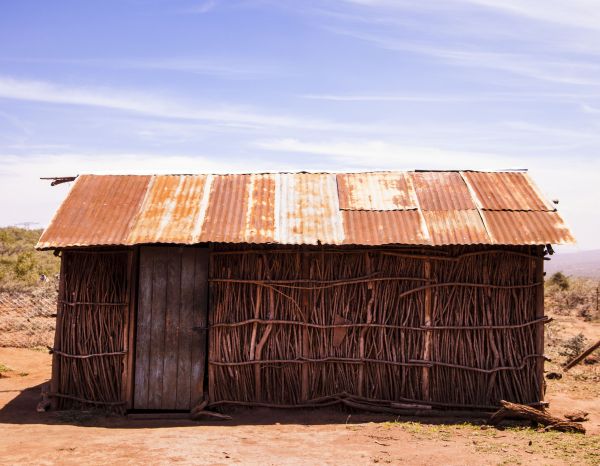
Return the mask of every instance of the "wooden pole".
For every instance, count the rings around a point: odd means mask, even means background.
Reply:
[[[534,282],[539,284],[536,288],[536,298],[535,319],[542,319],[544,316],[544,259],[544,246],[537,246],[537,257],[535,260],[535,278]],[[543,401],[545,393],[544,366],[544,358],[538,358],[536,372],[538,384],[538,401]],[[536,337],[535,346],[537,354],[544,354],[544,322],[540,322],[537,326],[536,331]]]
[[[431,288],[425,289],[424,306],[424,324],[426,327],[430,327],[432,322],[432,309]],[[430,388],[430,375],[431,367],[422,367],[422,387],[423,399],[427,401],[431,399]],[[431,330],[425,331],[423,336],[424,340],[423,351],[423,360],[428,362],[431,358],[431,346],[432,334]],[[431,264],[430,260],[424,260],[424,276],[428,281],[431,276]]]
[[[128,269],[128,296],[129,302],[126,310],[127,314],[124,329],[124,349],[127,353],[125,364],[124,372],[123,393],[122,400],[127,402],[126,409],[133,409],[133,401],[134,389],[133,382],[135,378],[134,358],[135,353],[136,316],[137,300],[139,257],[139,247],[136,247],[129,252]]]
[[[359,340],[359,356],[364,361],[365,357],[366,351],[365,344],[366,336],[369,326],[372,322],[372,308],[374,300],[374,286],[373,282],[367,282],[367,293],[366,326],[362,327]],[[358,396],[366,396],[368,390],[366,386],[364,374],[365,370],[365,362],[363,362],[359,368],[358,377]],[[371,274],[371,262],[369,252],[364,252],[365,268],[367,275]]]
[[[597,342],[591,345],[586,349],[579,355],[575,357],[564,365],[564,372],[567,372],[571,368],[576,365],[593,352],[600,347],[600,339]]]
[[[302,383],[301,390],[301,399],[305,400],[309,399],[309,363],[303,362],[301,370]],[[302,310],[304,323],[308,324],[310,319],[311,311],[310,306],[312,302],[309,289],[302,292]],[[300,254],[301,268],[301,275],[303,279],[311,279],[311,266],[309,256],[302,251]],[[302,355],[305,359],[310,357],[310,350],[309,346],[310,342],[308,325],[304,325],[302,333]]]
[[[64,293],[65,287],[65,256],[66,252],[63,250],[61,254],[60,262],[59,285],[56,324],[54,342],[54,349],[61,351],[62,329],[63,311],[61,301],[65,299]],[[60,367],[61,359],[58,354],[54,353],[52,357],[52,373],[50,387],[51,394],[59,392],[60,378]],[[50,405],[53,410],[58,408],[58,398],[52,396]]]

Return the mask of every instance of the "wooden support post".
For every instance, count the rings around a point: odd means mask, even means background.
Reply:
[[[301,393],[301,400],[309,400],[309,362],[304,362],[301,367],[301,376],[302,380]],[[302,310],[304,323],[309,324],[311,313],[310,307],[312,302],[311,290],[302,290]],[[301,269],[301,277],[307,279],[311,279],[311,265],[309,256],[304,250],[300,253]],[[310,358],[310,346],[309,330],[307,325],[304,325],[302,333],[302,356],[307,359]]]
[[[57,312],[54,342],[54,349],[59,351],[61,350],[62,332],[63,305],[61,301],[66,301],[66,298],[64,294],[65,286],[65,251],[63,250],[61,254],[60,262],[59,287],[57,305]],[[60,367],[61,359],[57,353],[55,352],[52,357],[52,373],[50,385],[50,393],[60,393]],[[55,410],[58,406],[58,398],[52,396],[51,401],[51,409]]]
[[[368,329],[368,325],[372,323],[372,310],[375,294],[373,281],[369,281],[367,284],[367,290],[366,297],[367,301],[366,310],[366,322],[367,326],[363,327],[360,332],[359,343],[359,355],[360,359],[365,359],[366,355],[366,336]],[[365,361],[358,367],[358,375],[357,390],[359,396],[366,396],[368,392],[365,381]],[[369,252],[364,253],[366,275],[371,275],[372,270]]]
[[[428,327],[432,325],[432,303],[431,288],[425,289],[424,306],[424,325]],[[427,401],[431,399],[430,388],[430,367],[422,367],[422,391],[423,399]],[[424,340],[423,345],[423,361],[429,361],[431,357],[432,332],[429,329],[424,332],[423,336]],[[429,280],[431,276],[431,264],[430,260],[424,260],[424,278]]]
[[[122,391],[122,401],[126,402],[126,409],[133,409],[134,382],[135,376],[134,369],[136,317],[137,301],[139,251],[139,247],[136,247],[129,252],[128,263],[128,305],[125,311],[127,313],[124,328],[124,341],[123,348],[126,353],[124,363]]]
[[[256,401],[263,401],[262,390],[262,384],[261,363],[254,364],[255,394]],[[272,330],[272,324],[268,324],[265,329],[262,336],[255,349],[254,356],[256,361],[260,361],[262,358],[262,350]],[[275,319],[275,294],[274,290],[271,286],[269,289],[268,298],[269,314],[268,319],[271,320]],[[263,265],[267,279],[270,280],[271,278],[269,259],[267,254],[263,254]]]
[[[544,259],[544,247],[540,245],[537,249],[537,256],[535,260],[535,283],[541,283],[536,288],[535,319],[542,319],[544,316]],[[538,393],[539,399],[535,401],[543,401],[545,393],[544,365],[545,360],[541,357],[537,359],[536,377],[538,382]],[[535,351],[538,354],[544,354],[544,323],[542,320],[536,327],[536,333],[535,340],[536,344]]]

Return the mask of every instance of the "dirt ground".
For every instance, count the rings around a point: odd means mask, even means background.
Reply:
[[[588,371],[589,367],[576,368],[559,381],[550,381],[547,396],[553,413],[558,414],[576,409],[583,409],[590,412],[586,435],[538,432],[526,427],[489,428],[480,420],[416,419],[366,414],[352,414],[336,409],[307,410],[292,412],[273,410],[241,410],[233,412],[233,421],[200,423],[184,420],[135,420],[117,417],[98,416],[91,413],[53,412],[37,413],[35,408],[40,396],[40,385],[50,378],[50,356],[44,352],[13,348],[0,348],[0,362],[4,365],[0,382],[0,464],[232,464],[396,464],[400,463],[460,465],[465,464],[600,464],[600,408],[598,383],[581,378],[581,371]]]

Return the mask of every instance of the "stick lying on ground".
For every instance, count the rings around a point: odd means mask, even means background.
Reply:
[[[600,340],[590,346],[586,349],[579,355],[574,358],[565,364],[563,369],[565,373],[567,371],[571,368],[576,365],[597,349],[600,348]]]
[[[543,411],[524,405],[509,402],[501,400],[502,407],[489,420],[490,424],[496,425],[504,419],[510,417],[529,420],[545,426],[545,430],[554,430],[566,432],[586,433],[585,428],[580,424],[555,417]]]
[[[192,420],[199,420],[204,418],[208,418],[222,420],[231,420],[232,418],[231,416],[223,414],[205,410],[208,404],[208,398],[206,398],[193,408],[190,412],[190,416]]]

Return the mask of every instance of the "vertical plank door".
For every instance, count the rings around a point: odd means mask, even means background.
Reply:
[[[202,398],[207,349],[206,331],[207,319],[207,278],[208,254],[207,249],[174,247],[141,247],[140,260],[135,363],[134,398],[134,409],[173,410],[189,410]]]

